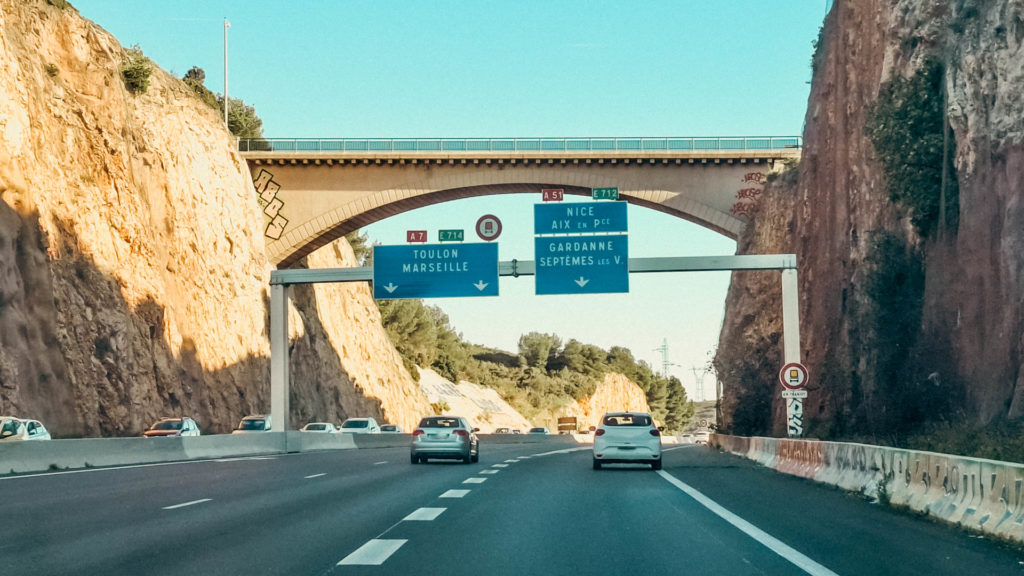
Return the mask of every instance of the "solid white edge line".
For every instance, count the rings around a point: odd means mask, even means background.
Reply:
[[[403,521],[432,521],[436,518],[448,508],[428,508],[420,508],[415,511],[404,518]]]
[[[777,554],[813,576],[839,576],[833,572],[723,507],[700,492],[681,481],[665,471],[656,471],[660,476],[695,500],[713,513],[740,530]]]
[[[405,539],[372,539],[337,563],[337,565],[381,565],[396,551],[408,541]]]
[[[318,473],[320,474],[315,474],[303,477],[306,479],[310,479],[324,476],[327,474],[325,473]]]
[[[202,499],[183,503],[169,506],[163,507],[164,510],[169,510],[181,508],[210,501],[212,499],[206,498],[207,499]]]

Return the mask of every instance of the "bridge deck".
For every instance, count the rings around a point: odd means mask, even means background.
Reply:
[[[238,145],[242,156],[257,163],[292,163],[300,161],[353,160],[393,161],[398,160],[509,160],[584,161],[623,160],[687,163],[778,159],[800,157],[801,137],[737,137],[733,138],[519,138],[497,139],[240,139]]]

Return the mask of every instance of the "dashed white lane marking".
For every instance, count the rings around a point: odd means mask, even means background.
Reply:
[[[405,539],[374,539],[369,541],[358,549],[347,556],[336,565],[381,565],[385,561],[396,551],[408,541]]]
[[[658,474],[712,512],[774,552],[792,563],[812,576],[837,576],[834,572],[815,562],[811,559],[726,509],[700,492],[664,471],[657,471]]]
[[[318,473],[320,474],[315,474],[303,477],[306,479],[310,479],[324,476],[327,474],[325,473]]]
[[[495,464],[491,467],[496,468],[507,468],[508,466],[508,464]]]
[[[514,459],[504,460],[505,463],[516,463],[519,461]]]
[[[486,478],[478,477],[471,477],[463,481],[463,484],[481,484],[487,480]]]
[[[164,510],[170,510],[194,505],[211,501],[211,499],[207,498],[206,499],[202,499],[183,503],[169,506],[163,507]]]
[[[534,457],[539,456],[544,456],[558,454],[566,454],[578,451],[585,450],[592,450],[592,447],[588,446],[583,446],[585,447],[580,447],[558,450],[548,452],[540,453],[533,454]]]
[[[488,470],[483,470],[478,473],[483,474],[491,475],[496,474],[500,472],[500,470],[490,469],[486,469]]]
[[[446,510],[446,508],[420,508],[406,517],[402,521],[431,521],[437,518],[440,514]]]
[[[386,464],[388,462],[386,461],[383,461],[379,462],[375,462],[374,464],[375,466],[378,465]]]
[[[470,490],[448,490],[439,497],[442,498],[462,498],[470,492]]]

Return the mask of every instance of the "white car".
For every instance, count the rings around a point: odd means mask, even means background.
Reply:
[[[51,440],[51,435],[39,421],[30,419],[23,419],[7,416],[0,416],[0,442],[13,441]]]
[[[242,434],[268,432],[272,430],[272,419],[270,414],[255,414],[243,418],[236,429],[232,431],[232,434]]]
[[[593,469],[598,470],[606,463],[622,463],[649,464],[654,471],[662,469],[661,450],[661,434],[649,413],[631,412],[610,412],[602,417],[601,424],[595,432],[593,448]]]
[[[703,444],[707,445],[710,441],[710,433],[707,431],[700,431],[695,434],[695,438],[694,442],[697,444]]]
[[[305,432],[331,433],[337,432],[337,428],[333,423],[317,422],[311,422],[299,430]]]
[[[349,418],[343,422],[339,431],[343,433],[361,433],[365,434],[381,432],[380,427],[374,418]]]
[[[400,426],[392,424],[382,424],[380,427],[380,433],[400,434],[403,432]]]

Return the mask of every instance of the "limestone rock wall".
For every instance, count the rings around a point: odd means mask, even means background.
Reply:
[[[580,401],[573,402],[563,407],[552,421],[542,425],[546,425],[553,431],[557,429],[557,417],[576,416],[578,428],[586,430],[590,426],[599,426],[601,418],[605,412],[625,411],[650,412],[645,393],[639,386],[621,374],[615,373],[608,373],[598,385],[597,389],[592,396]]]
[[[56,436],[133,435],[161,416],[186,414],[195,417],[205,432],[227,432],[245,413],[269,411],[267,316],[269,267],[264,252],[262,223],[249,174],[216,112],[203,105],[181,82],[155,67],[147,93],[128,94],[119,74],[125,51],[113,37],[69,8],[62,10],[42,0],[0,0],[0,413],[41,418]],[[372,414],[404,424],[419,416],[427,402],[404,369],[380,328],[379,317],[365,287],[322,286],[295,290],[292,422]],[[309,257],[312,266],[353,263],[344,241]]]
[[[812,374],[812,392],[804,406],[809,433],[820,436],[892,432],[876,426],[898,394],[921,407],[921,420],[941,418],[954,411],[981,422],[1024,418],[1024,101],[1024,4],[1018,0],[836,0],[824,24],[805,124],[803,156],[796,183],[789,183],[783,192],[763,195],[762,206],[738,247],[741,253],[797,252],[800,264],[802,355]],[[947,111],[955,143],[960,222],[942,239],[921,237],[889,199],[886,180],[864,127],[883,84],[896,76],[909,77],[930,57],[946,66]],[[904,377],[894,381],[881,376],[879,343],[871,338],[863,313],[872,305],[868,292],[872,239],[880,232],[901,239],[924,266],[920,321],[911,338],[894,346],[907,346]],[[764,342],[777,339],[778,321],[771,318],[775,288],[752,285],[750,272],[733,276],[719,351],[719,378],[749,350],[775,350]],[[747,433],[785,433],[772,370],[755,377],[723,379],[725,429],[740,420],[753,423]],[[753,402],[774,416],[764,421],[735,412]],[[930,407],[935,399],[943,399],[948,414],[940,414]]]

